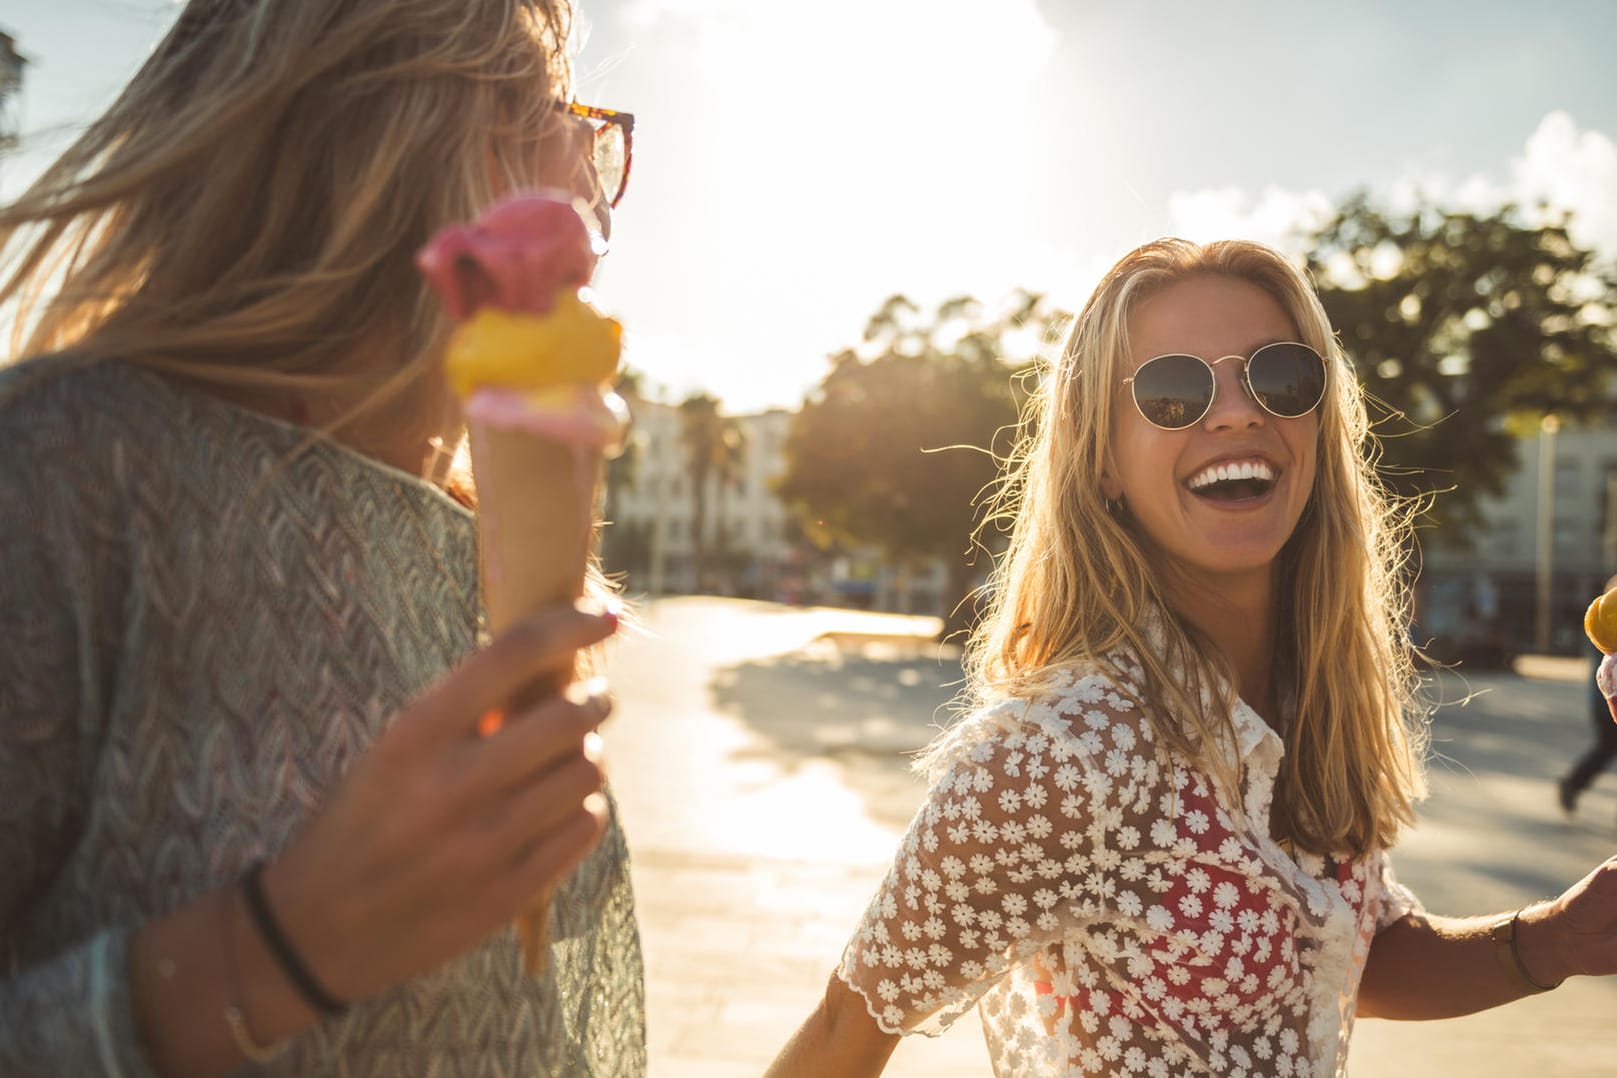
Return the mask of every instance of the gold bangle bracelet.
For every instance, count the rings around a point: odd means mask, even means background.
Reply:
[[[285,1040],[266,1046],[259,1044],[250,1031],[242,1011],[236,1004],[227,1000],[221,1012],[236,1049],[250,1062],[261,1064],[273,1061],[281,1055],[287,1045]],[[223,955],[225,962],[228,989],[231,996],[235,997],[240,988],[236,969],[232,918],[234,887],[225,891],[221,898],[220,920],[223,931]]]
[[[1546,985],[1533,980],[1521,958],[1516,941],[1516,932],[1521,909],[1508,916],[1503,918],[1490,927],[1488,935],[1493,947],[1496,960],[1509,981],[1525,994],[1541,994],[1557,987],[1564,981],[1559,981]]]
[[[250,1062],[262,1064],[270,1062],[278,1058],[285,1049],[285,1041],[267,1047],[260,1045],[254,1040],[238,1007],[232,1004],[226,1004],[223,1009],[223,1016],[237,1050]]]

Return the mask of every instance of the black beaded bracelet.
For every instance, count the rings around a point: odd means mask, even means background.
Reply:
[[[282,931],[269,906],[262,882],[264,862],[253,863],[243,878],[243,888],[251,918],[263,940],[285,975],[298,993],[313,1010],[328,1017],[338,1016],[346,1012],[348,1006],[327,993],[314,978]]]

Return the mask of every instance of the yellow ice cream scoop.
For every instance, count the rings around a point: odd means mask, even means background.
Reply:
[[[1603,653],[1610,654],[1617,653],[1617,588],[1614,588],[1593,601],[1587,611],[1584,621],[1585,630],[1589,638]]]
[[[484,305],[454,332],[445,355],[447,377],[455,392],[463,397],[480,388],[540,389],[557,385],[606,382],[616,373],[621,347],[621,324],[598,311],[574,290],[565,289],[556,295],[552,308],[545,316]]]

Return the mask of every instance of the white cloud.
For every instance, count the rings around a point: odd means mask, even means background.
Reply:
[[[1542,199],[1555,209],[1572,211],[1570,229],[1573,239],[1581,245],[1595,247],[1609,255],[1617,255],[1617,147],[1609,136],[1593,130],[1579,131],[1572,117],[1558,110],[1547,115],[1527,141],[1524,156],[1511,162],[1512,196],[1526,208]]]
[[[1557,110],[1546,115],[1524,142],[1523,153],[1505,164],[1504,175],[1476,173],[1458,179],[1440,171],[1412,167],[1406,174],[1372,190],[1372,196],[1395,212],[1406,211],[1420,201],[1478,213],[1494,213],[1507,204],[1516,204],[1525,222],[1534,225],[1570,212],[1570,231],[1575,243],[1617,258],[1617,144],[1603,132],[1579,129],[1571,115]],[[1259,240],[1287,250],[1296,250],[1298,238],[1329,214],[1332,201],[1317,190],[1298,193],[1267,186],[1255,201],[1245,189],[1227,187],[1176,192],[1168,202],[1175,232],[1197,241],[1234,236]]]
[[[1292,192],[1272,185],[1264,188],[1255,201],[1242,189],[1230,187],[1173,193],[1169,199],[1169,215],[1173,234],[1197,242],[1236,238],[1258,241],[1284,251],[1296,251],[1309,230],[1326,220],[1331,210],[1331,200],[1321,191]]]

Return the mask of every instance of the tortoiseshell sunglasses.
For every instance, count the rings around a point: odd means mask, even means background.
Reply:
[[[607,196],[609,206],[615,208],[623,198],[632,164],[634,118],[632,114],[570,102],[564,107],[569,114],[589,121],[594,131],[593,161],[602,193]]]

